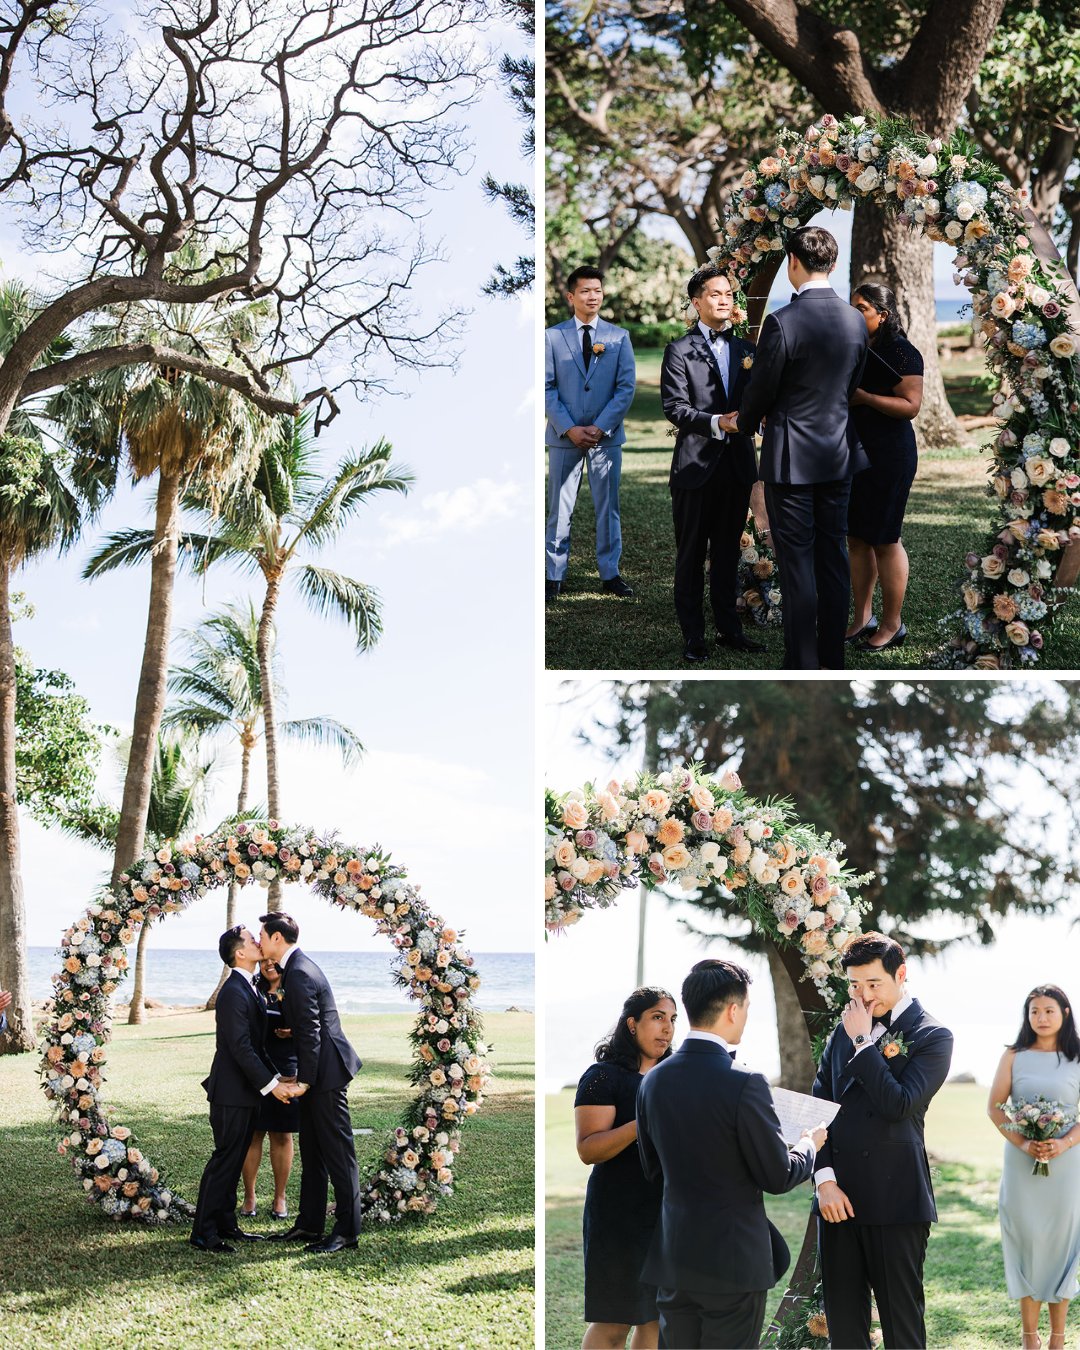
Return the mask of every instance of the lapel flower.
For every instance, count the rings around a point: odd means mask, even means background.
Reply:
[[[878,1040],[877,1045],[886,1059],[891,1059],[899,1055],[908,1056],[909,1050],[902,1033],[894,1033],[890,1031]]]
[[[601,356],[605,350],[605,344],[600,342],[594,342],[592,345],[592,351],[595,356]]]
[[[746,370],[750,370],[754,363],[754,356],[748,354],[741,360],[742,368]]]

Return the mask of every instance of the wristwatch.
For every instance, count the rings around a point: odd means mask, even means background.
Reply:
[[[853,1045],[857,1048],[859,1048],[866,1044],[869,1038],[864,1034],[858,1034],[853,1039]]]

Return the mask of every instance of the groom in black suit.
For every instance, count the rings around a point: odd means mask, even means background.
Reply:
[[[236,1251],[227,1239],[252,1240],[261,1236],[240,1231],[236,1214],[237,1184],[258,1116],[261,1097],[271,1092],[285,1102],[291,1097],[291,1088],[281,1083],[276,1069],[264,1052],[266,1004],[252,982],[261,955],[259,945],[249,931],[239,925],[223,934],[218,945],[222,962],[233,968],[215,998],[216,1050],[208,1078],[202,1084],[208,1095],[215,1148],[201,1178],[190,1244],[202,1250],[220,1254]]]
[[[679,1050],[644,1077],[637,1095],[638,1147],[647,1178],[664,1180],[660,1216],[641,1276],[657,1287],[661,1346],[674,1350],[758,1346],[768,1290],[786,1271],[791,1256],[782,1238],[766,1216],[761,1192],[784,1193],[810,1177],[815,1153],[828,1136],[820,1126],[789,1149],[783,1139],[766,1077],[733,1062],[749,1012],[749,974],[735,964],[710,958],[695,965],[682,986],[682,1000],[691,1028]]]
[[[842,668],[850,591],[850,573],[846,543],[848,498],[853,474],[868,463],[860,445],[848,437],[848,406],[865,364],[869,337],[862,316],[833,292],[827,280],[838,259],[834,236],[818,226],[804,226],[787,237],[788,277],[796,292],[792,303],[767,317],[761,329],[752,375],[737,414],[721,420],[725,429],[751,432],[766,419],[759,474],[764,483],[771,534],[780,570],[785,642],[785,669]]]
[[[937,1216],[924,1141],[924,1119],[929,1102],[948,1077],[954,1038],[906,992],[904,952],[897,942],[876,932],[854,937],[841,956],[853,997],[825,1047],[813,1089],[815,1095],[841,1104],[826,1145],[819,1154],[815,1174],[818,1234],[826,1315],[831,1345],[849,1350],[870,1348],[870,1295],[874,1291],[886,1350],[925,1348],[923,1268],[930,1226]]]
[[[359,1179],[347,1093],[348,1085],[362,1063],[343,1032],[330,985],[321,969],[298,947],[299,927],[293,918],[281,911],[262,916],[260,938],[263,954],[276,962],[282,972],[283,1014],[290,1028],[298,1062],[295,1092],[299,1102],[299,1137],[302,1167],[300,1206],[296,1222],[287,1232],[273,1235],[278,1240],[308,1239],[305,1250],[326,1255],[356,1247],[361,1221]],[[324,1239],[328,1184],[332,1181],[335,1198],[335,1221],[330,1234]]]
[[[752,434],[727,433],[719,426],[720,416],[739,407],[753,361],[754,346],[731,333],[733,294],[727,274],[711,264],[695,271],[686,288],[699,322],[665,349],[661,375],[661,399],[665,417],[678,428],[669,480],[676,545],[674,589],[675,606],[685,643],[686,660],[699,663],[707,658],[703,609],[705,559],[708,553],[710,600],[720,645],[755,653],[765,649],[744,635],[736,606],[740,539],[746,525],[751,489],[757,475]]]

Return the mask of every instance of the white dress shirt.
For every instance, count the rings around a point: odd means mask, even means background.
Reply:
[[[686,1034],[685,1039],[700,1039],[710,1041],[720,1045],[730,1054],[734,1055],[735,1049],[720,1035],[700,1029],[691,1028]]]
[[[877,1022],[873,1024],[868,1040],[854,1050],[853,1058],[885,1036],[892,1026],[903,1014],[912,1003],[912,996],[905,992],[891,1011],[890,1027],[886,1028],[883,1023]],[[813,1175],[815,1187],[825,1181],[835,1181],[836,1177],[834,1169],[830,1167],[823,1167]]]
[[[255,993],[254,988],[255,972],[238,967],[233,967],[235,973],[243,977],[251,986]],[[280,1075],[275,1074],[271,1081],[259,1091],[264,1096],[272,1092],[278,1084],[280,1080]]]
[[[813,278],[803,283],[796,291],[796,295],[800,296],[806,291],[812,289],[831,289],[831,283],[826,279]]]
[[[730,392],[730,340],[712,340],[712,329],[703,321],[699,320],[698,327],[708,346],[722,380],[726,392]],[[709,419],[713,437],[724,442],[728,434],[719,428],[719,415],[714,415]]]

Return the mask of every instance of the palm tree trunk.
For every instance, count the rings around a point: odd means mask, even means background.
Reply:
[[[280,592],[280,574],[267,574],[267,584],[261,613],[257,639],[257,648],[260,671],[261,690],[266,757],[268,810],[271,819],[280,821],[280,801],[278,773],[276,712],[272,665],[274,625],[274,615]],[[268,909],[273,912],[281,908],[281,882],[277,877],[270,885],[268,893]]]
[[[172,607],[178,547],[180,505],[179,498],[180,478],[178,474],[161,474],[158,485],[148,620],[134,716],[133,733],[125,779],[112,876],[113,885],[142,852],[150,800],[154,755],[165,703]],[[143,993],[144,929],[139,941],[128,1023],[144,1021]]]
[[[0,1039],[0,1054],[33,1050],[35,1044],[27,967],[25,915],[21,871],[15,752],[16,671],[10,607],[11,562],[5,558],[0,564],[0,988],[13,996],[7,1011],[8,1034]]]
[[[129,1008],[128,1024],[141,1023],[146,1021],[145,1004],[145,992],[146,948],[151,925],[151,921],[147,918],[140,929],[136,951],[136,957]]]
[[[251,752],[255,741],[248,726],[244,726],[241,735],[242,752],[241,773],[241,781],[237,801],[237,815],[246,809],[249,786]],[[234,880],[229,883],[227,895],[226,931],[235,925],[239,884]],[[213,1010],[216,1006],[216,998],[232,968],[223,965],[215,988],[205,1004],[206,1010]]]

